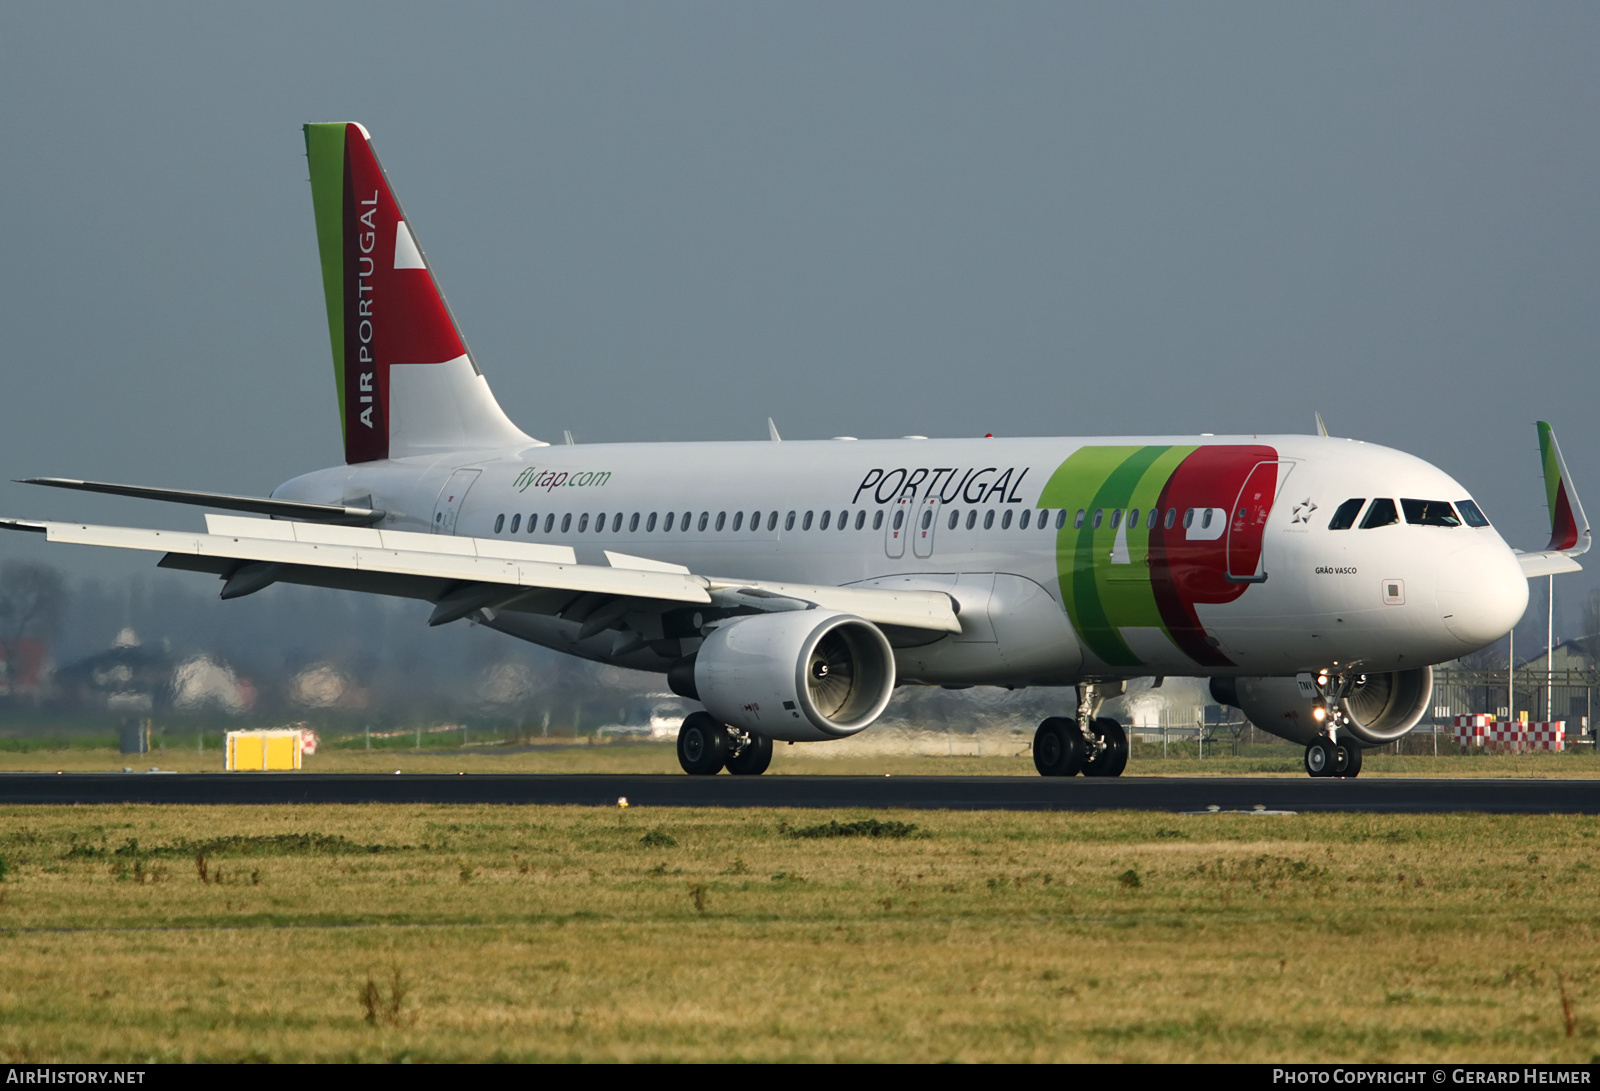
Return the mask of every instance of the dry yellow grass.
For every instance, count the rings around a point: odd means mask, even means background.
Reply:
[[[1595,1052],[1600,986],[1593,855],[1600,832],[1596,817],[1131,815],[904,812],[872,816],[917,825],[910,837],[793,837],[796,827],[861,819],[860,813],[416,806],[284,807],[0,807],[0,1057],[10,1061],[510,1059],[653,1060],[1587,1060]]]

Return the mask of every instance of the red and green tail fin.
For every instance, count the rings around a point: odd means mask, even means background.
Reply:
[[[333,359],[347,462],[354,463],[455,449],[520,448],[536,442],[517,430],[497,405],[468,349],[362,126],[352,123],[318,123],[304,126]]]
[[[1550,424],[1541,420],[1537,425],[1544,478],[1551,523],[1551,538],[1546,550],[1582,554],[1588,550],[1591,539],[1590,529]]]

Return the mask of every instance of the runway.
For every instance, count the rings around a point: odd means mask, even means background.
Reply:
[[[1260,778],[1123,777],[1118,779],[1003,777],[732,776],[622,775],[215,773],[0,773],[0,804],[352,804],[367,803],[615,806],[624,796],[632,807],[745,807],[1073,811],[1126,810],[1175,812],[1238,811],[1555,814],[1600,813],[1600,780],[1390,779],[1316,780],[1306,777]]]

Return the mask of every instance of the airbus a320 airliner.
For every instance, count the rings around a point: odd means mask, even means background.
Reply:
[[[1545,551],[1514,553],[1459,482],[1403,452],[1324,435],[880,440],[728,442],[550,445],[525,435],[503,413],[465,342],[361,125],[338,123],[304,127],[346,463],[289,480],[266,499],[48,478],[36,483],[201,505],[237,514],[207,514],[207,534],[7,519],[6,528],[44,532],[51,541],[159,551],[160,566],[219,575],[225,600],[287,582],[427,600],[433,625],[469,618],[512,636],[599,662],[666,674],[673,690],[704,705],[681,724],[677,754],[689,774],[762,774],[775,742],[835,741],[871,727],[899,685],[1076,687],[1075,701],[1037,727],[1032,754],[1043,776],[1119,776],[1128,761],[1126,732],[1098,708],[1136,676],[1205,676],[1218,700],[1241,708],[1258,727],[1302,744],[1311,776],[1355,776],[1363,750],[1407,733],[1428,709],[1434,665],[1497,641],[1524,613],[1529,576],[1575,570],[1591,534],[1549,425],[1539,424],[1553,534]]]

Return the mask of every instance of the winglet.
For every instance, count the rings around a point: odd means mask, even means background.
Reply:
[[[1573,556],[1585,554],[1591,545],[1590,528],[1578,497],[1573,487],[1570,474],[1562,456],[1552,427],[1548,422],[1538,421],[1537,425],[1546,492],[1551,521],[1551,537],[1546,551],[1558,551]]]

